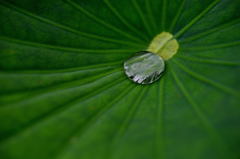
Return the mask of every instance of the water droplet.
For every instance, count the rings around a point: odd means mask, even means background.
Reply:
[[[146,51],[144,51],[136,53],[136,55],[124,62],[124,66],[125,72],[128,77],[135,82],[139,84],[149,84],[154,82],[160,78],[165,69],[165,64],[163,59],[158,55],[157,54]]]

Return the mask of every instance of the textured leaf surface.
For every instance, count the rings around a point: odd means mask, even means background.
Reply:
[[[234,159],[240,157],[239,149],[240,137],[240,86],[239,82],[240,78],[240,0],[37,0],[0,0],[0,135],[0,159],[153,159]],[[164,31],[171,32],[176,38],[180,45],[179,51],[171,60],[167,61],[167,69],[163,79],[151,85],[142,86],[134,84],[126,78],[123,72],[122,63],[136,52],[146,49],[153,37]]]

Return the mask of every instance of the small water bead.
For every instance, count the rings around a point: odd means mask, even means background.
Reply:
[[[163,59],[159,56],[157,54],[146,51],[144,51],[136,53],[136,55],[126,61],[125,60],[124,66],[125,72],[128,77],[135,82],[139,84],[149,84],[154,82],[160,78],[165,69],[165,64]]]
[[[162,75],[165,69],[165,65],[164,61],[171,59],[177,52],[179,47],[179,45],[177,41],[171,33],[166,32],[162,32],[154,37],[147,49],[147,51],[143,51],[138,53],[133,57],[125,61],[124,65],[125,73],[130,79],[139,84],[150,84],[158,80]]]

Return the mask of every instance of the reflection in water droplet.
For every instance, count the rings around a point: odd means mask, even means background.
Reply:
[[[164,61],[161,57],[156,54],[146,51],[141,51],[143,52],[138,52],[135,56],[125,61],[124,66],[125,72],[128,77],[135,82],[141,84],[148,84],[152,83],[160,78],[165,69],[165,65]]]

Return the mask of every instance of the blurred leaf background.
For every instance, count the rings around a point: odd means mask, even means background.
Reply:
[[[37,0],[0,0],[0,7],[0,159],[204,159],[236,159],[240,157],[239,147],[240,141],[240,53],[240,0]],[[164,31],[171,32],[179,42],[180,46],[179,52],[171,60],[167,61],[167,69],[163,78],[151,85],[136,85],[125,77],[122,66],[123,62],[137,52],[146,49],[154,36]]]

